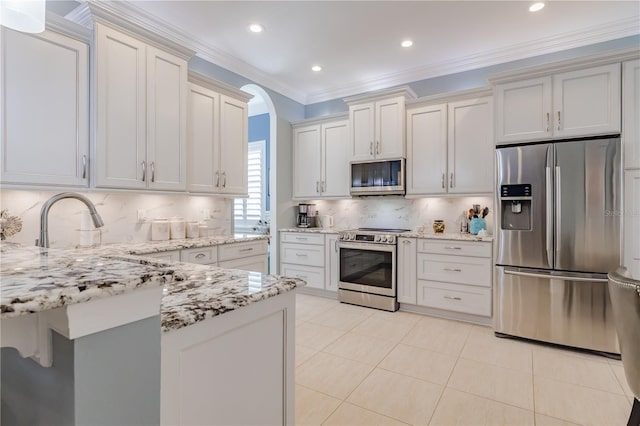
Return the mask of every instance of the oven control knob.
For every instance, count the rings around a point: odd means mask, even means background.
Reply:
[[[381,235],[376,235],[374,238],[374,242],[378,243],[381,242],[383,237],[379,236]]]
[[[388,235],[386,238],[386,241],[390,244],[394,244],[395,242],[395,236]]]

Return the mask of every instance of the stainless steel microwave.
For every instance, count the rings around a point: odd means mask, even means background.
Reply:
[[[350,192],[352,196],[377,195],[405,195],[405,159],[401,158],[402,159],[358,161],[350,163],[350,168],[351,188]]]

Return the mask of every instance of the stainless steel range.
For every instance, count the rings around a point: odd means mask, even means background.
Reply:
[[[396,283],[396,264],[397,234],[408,231],[404,229],[361,228],[340,233],[338,242],[339,256],[339,281],[338,300],[342,302],[391,311],[398,310]]]

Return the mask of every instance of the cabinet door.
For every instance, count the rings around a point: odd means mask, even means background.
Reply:
[[[381,159],[391,159],[405,157],[405,114],[404,97],[397,97],[385,100],[375,102],[375,129],[374,152],[376,158]]]
[[[248,111],[246,103],[224,95],[220,95],[220,167],[221,171],[220,180],[220,193],[239,195],[247,195],[248,189],[247,183],[248,139]]]
[[[141,41],[100,24],[96,24],[96,141],[96,186],[118,188],[146,188],[149,167],[146,161],[146,92],[145,88],[146,72],[146,46]]]
[[[260,255],[258,256],[253,256],[244,258],[225,261],[221,261],[219,264],[220,267],[230,269],[235,269],[266,274],[268,273],[268,261],[266,255]],[[259,276],[253,276],[249,275],[248,279],[250,283],[255,279],[260,280]]]
[[[187,62],[175,56],[149,46],[147,52],[147,164],[149,169],[146,174],[149,189],[168,190],[186,190],[186,152]]]
[[[416,274],[417,270],[417,265],[416,238],[398,238],[398,245],[397,294],[398,302],[402,303],[417,304],[417,278]]]
[[[554,137],[565,137],[586,136],[600,134],[619,133],[621,126],[621,99],[620,64],[612,64],[604,66],[559,74],[553,77],[553,103],[554,111],[553,115]]]
[[[1,28],[0,107],[2,148],[1,153],[1,183],[88,186],[89,113],[88,104],[88,48],[86,44],[54,32],[46,31],[40,34],[28,34]]]
[[[447,193],[447,104],[442,104],[417,108],[407,111],[407,186],[406,191],[408,195],[414,195]]]
[[[376,134],[374,125],[375,123],[375,104],[372,102],[358,105],[353,105],[349,107],[350,121],[351,157],[351,161],[374,159],[374,141]]]
[[[624,147],[625,164],[625,168],[629,169],[633,168],[640,169],[640,118],[640,78],[640,59],[623,63],[623,78],[622,103],[623,107],[622,130],[622,135]]]
[[[219,95],[215,92],[199,86],[191,84],[189,91],[187,135],[188,157],[188,191],[193,192],[212,193],[217,192],[217,188],[219,173],[217,160],[218,156],[219,106]]]
[[[625,213],[624,230],[623,234],[624,238],[624,265],[630,272],[634,279],[640,279],[640,238],[638,237],[640,234],[640,170],[625,171]]]
[[[321,125],[322,139],[322,180],[321,189],[323,197],[349,197],[350,193],[349,176],[350,178],[349,163],[349,147],[348,132],[349,124],[347,120],[343,120],[333,123]]]
[[[338,238],[338,234],[327,234],[325,237],[325,289],[328,290],[337,292],[339,279],[339,252],[337,246]]]
[[[473,100],[468,100],[450,103],[448,107],[448,155],[449,193],[492,193],[494,184],[494,169],[493,114],[493,104],[492,97],[485,97]]]
[[[522,81],[497,85],[495,90],[496,98],[496,140],[498,144],[516,142],[549,139],[552,135],[551,121],[552,105],[552,84],[550,76]]]
[[[305,199],[314,198],[318,198],[320,194],[321,176],[321,129],[320,125],[314,125],[294,129],[294,151],[293,194],[294,198],[300,198]]]

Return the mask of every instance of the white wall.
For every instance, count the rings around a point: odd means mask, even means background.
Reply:
[[[210,215],[208,222],[211,232],[227,235],[231,233],[231,200],[204,196],[192,196],[184,194],[165,195],[93,192],[84,193],[95,205],[105,224],[101,229],[102,243],[135,242],[150,240],[150,223],[137,224],[137,209],[145,209],[149,218],[180,216],[188,220],[202,220],[204,209],[209,209]],[[39,233],[41,207],[48,198],[62,191],[42,191],[8,190],[3,189],[0,194],[0,207],[9,211],[10,215],[20,217],[24,223],[22,231],[7,240],[32,246]],[[80,229],[83,213],[88,210],[80,201],[72,199],[63,199],[52,206],[49,216],[49,228],[50,246],[54,248],[73,247],[80,243]]]
[[[371,197],[332,201],[313,201],[319,214],[325,214],[334,215],[335,227],[349,229],[363,227],[384,227],[409,229],[415,232],[420,226],[425,226],[425,232],[433,232],[432,226],[433,220],[444,220],[446,227],[445,232],[459,232],[463,210],[467,211],[475,204],[480,204],[481,208],[489,207],[490,212],[486,219],[488,233],[493,234],[495,217],[492,197],[431,198],[427,198],[411,200],[400,197],[388,196]]]

